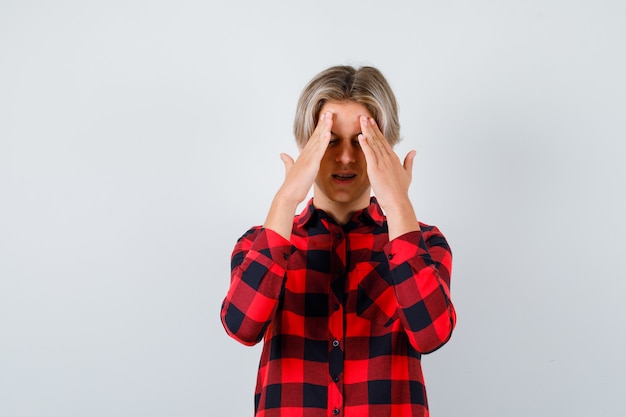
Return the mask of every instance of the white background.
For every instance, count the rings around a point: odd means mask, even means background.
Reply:
[[[624,241],[626,128],[626,3],[620,0],[324,1],[86,1],[0,0],[0,415],[9,417],[52,416],[251,416],[259,348],[245,348],[226,336],[219,320],[219,307],[229,284],[229,256],[236,239],[250,226],[261,223],[284,173],[279,152],[297,153],[290,129],[299,92],[313,75],[332,64],[376,65],[386,75],[398,98],[404,140],[397,148],[402,157],[412,148],[418,151],[411,195],[421,221],[438,225],[449,239],[455,258],[452,291],[460,321],[450,344],[423,359],[433,416],[626,416],[624,376],[626,372]]]

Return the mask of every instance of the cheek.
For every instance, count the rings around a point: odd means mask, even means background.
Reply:
[[[330,150],[328,149],[327,149],[324,154],[320,162],[320,166],[322,167],[325,165],[327,165],[333,162],[333,158],[334,158]]]
[[[328,150],[324,155],[320,162],[320,164],[317,176],[319,177],[321,175],[326,173],[332,169],[332,161],[329,155]]]
[[[366,166],[367,165],[365,156],[362,150],[358,149],[360,150],[356,153],[356,159],[360,165]]]

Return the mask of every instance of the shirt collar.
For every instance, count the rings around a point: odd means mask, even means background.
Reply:
[[[372,223],[382,227],[385,219],[382,209],[373,195],[370,199],[369,206],[354,213],[350,221],[360,223]],[[323,210],[315,208],[313,204],[313,198],[311,198],[302,212],[296,217],[295,222],[298,227],[306,227],[311,223],[322,217],[329,217]]]

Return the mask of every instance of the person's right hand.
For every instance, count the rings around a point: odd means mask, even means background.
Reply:
[[[306,197],[314,182],[319,170],[321,161],[328,147],[331,136],[331,132],[333,121],[333,116],[331,112],[321,114],[317,125],[311,137],[306,144],[295,162],[292,157],[284,153],[279,154],[285,166],[285,180],[278,193],[281,198],[297,200],[296,204],[301,203]]]
[[[331,112],[321,114],[317,125],[311,137],[301,151],[296,161],[287,154],[281,154],[281,158],[285,166],[285,180],[275,196],[263,227],[274,231],[290,241],[293,222],[293,218],[298,205],[305,199],[314,182],[319,170],[321,161],[326,151],[330,141],[333,116]]]

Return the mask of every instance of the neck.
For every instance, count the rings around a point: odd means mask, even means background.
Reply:
[[[370,203],[370,197],[369,192],[362,197],[355,201],[344,202],[334,201],[330,199],[322,193],[314,189],[313,205],[318,209],[322,210],[335,220],[338,224],[343,225],[347,223],[355,212],[367,208]]]

